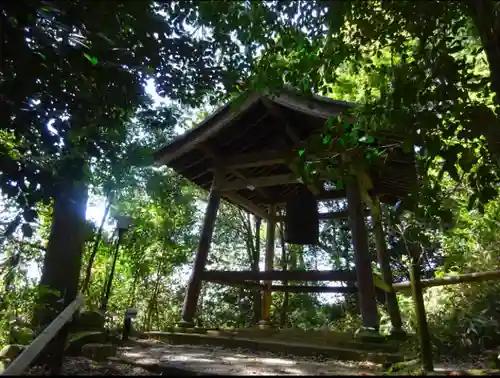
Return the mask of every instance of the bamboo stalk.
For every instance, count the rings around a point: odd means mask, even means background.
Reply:
[[[0,374],[3,375],[20,375],[34,360],[47,345],[56,335],[64,325],[70,321],[73,315],[84,302],[84,295],[80,295],[70,304],[48,325],[26,349]]]

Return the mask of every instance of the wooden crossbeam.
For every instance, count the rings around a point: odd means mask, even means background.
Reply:
[[[231,160],[227,167],[238,169],[256,167],[267,166],[279,164],[288,164],[289,161],[298,156],[298,149],[296,145],[295,148],[283,147],[283,151],[273,151],[269,150],[256,152],[252,152],[236,155],[231,157]],[[333,151],[329,151],[322,155],[312,154],[307,154],[307,161],[320,161],[329,158],[335,157],[338,153]],[[301,141],[299,145],[303,144]]]
[[[447,276],[439,278],[423,279],[420,281],[422,288],[425,288],[437,286],[453,285],[461,283],[474,282],[480,282],[488,280],[500,280],[500,270],[493,270],[495,271],[490,271],[471,273],[467,273],[455,276]],[[393,287],[395,291],[405,291],[411,289],[411,283],[408,281],[404,282],[394,283]]]
[[[284,185],[296,183],[297,184],[302,182],[301,177],[295,173],[289,174],[282,174],[258,177],[250,177],[243,179],[238,179],[225,182],[222,188],[223,191],[232,191],[244,189],[249,189],[251,190],[259,188],[280,185]],[[345,191],[334,193],[333,198],[343,198],[345,195]],[[320,191],[315,191],[316,197],[322,197],[324,192]],[[320,178],[327,178],[326,173],[320,173]],[[328,196],[327,192],[324,196]],[[327,199],[333,199],[331,198],[324,198]]]
[[[244,189],[248,189],[252,190],[258,188],[280,185],[284,185],[292,183],[299,183],[300,179],[294,174],[280,174],[280,175],[246,178],[248,179],[239,179],[226,182],[222,188],[223,191],[234,191]]]
[[[353,286],[349,287],[333,286],[325,286],[313,285],[315,286],[295,285],[288,286],[282,285],[271,285],[269,290],[265,285],[255,282],[233,282],[215,281],[210,281],[210,282],[223,285],[231,286],[253,290],[261,291],[266,290],[273,292],[281,292],[304,293],[343,293],[348,294],[357,292],[357,287]]]
[[[322,213],[318,213],[318,217],[320,220],[335,219],[343,219],[348,218],[348,211],[346,210],[344,211],[337,211]],[[280,216],[275,220],[280,221],[284,221],[286,217],[282,216]],[[367,208],[365,211],[365,215],[370,215],[370,212]]]
[[[344,189],[336,189],[332,190],[324,190],[316,197],[317,201],[325,201],[329,200],[342,199],[346,198],[346,193]],[[278,205],[276,206],[282,207],[286,205],[286,202],[274,201],[272,203]],[[261,203],[261,205],[268,205],[271,203],[264,202],[266,203]]]
[[[260,207],[251,201],[240,195],[234,192],[223,192],[222,195],[223,199],[224,197],[237,204],[238,204],[246,210],[258,216],[262,219],[269,219],[269,215],[266,210]]]
[[[271,292],[281,292],[304,293],[357,293],[357,287],[344,287],[338,286],[334,287],[330,286],[304,286],[294,285],[290,286],[278,285],[271,285]]]
[[[229,282],[217,280],[210,280],[209,282],[217,284],[236,287],[249,289],[253,289],[259,291],[261,291],[265,289],[265,285],[261,284],[257,282],[250,282],[246,281],[240,282]]]
[[[205,281],[216,281],[228,283],[234,283],[246,281],[335,281],[354,282],[356,279],[356,274],[352,271],[331,270],[323,271],[316,270],[304,271],[280,271],[275,270],[271,271],[262,271],[258,272],[250,271],[204,271],[201,278]]]
[[[227,167],[236,168],[249,168],[253,167],[266,166],[278,164],[282,164],[286,163],[287,158],[285,153],[280,153],[276,151],[258,151],[260,152],[245,153],[231,157],[231,160]]]

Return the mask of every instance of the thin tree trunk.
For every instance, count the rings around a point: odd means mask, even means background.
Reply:
[[[93,264],[98,251],[99,246],[102,238],[103,229],[111,207],[112,203],[112,196],[109,200],[102,218],[100,226],[96,235],[95,240],[93,245],[93,249],[90,255],[88,265],[87,265],[85,278],[82,285],[82,293],[85,294],[87,293],[90,281]]]
[[[115,251],[112,264],[111,269],[107,283],[106,287],[106,291],[101,305],[101,310],[106,311],[110,295],[111,295],[111,291],[116,265],[118,259],[119,251],[122,239],[123,239],[123,230],[120,229],[119,232],[118,238],[115,247]]]
[[[162,264],[161,259],[160,261],[157,270],[157,275],[151,298],[148,305],[147,327],[147,330],[151,330],[151,325],[153,313],[155,306],[157,306],[156,301],[157,303],[157,297],[159,288],[160,278],[160,272]]]
[[[13,235],[21,223],[22,219],[22,217],[21,213],[18,213],[14,219],[9,223],[0,239],[0,248],[1,248],[6,240]]]
[[[412,295],[415,307],[417,326],[417,331],[419,336],[420,348],[420,356],[423,372],[432,372],[434,368],[433,366],[432,347],[428,325],[426,317],[424,300],[423,299],[423,293],[420,278],[420,261],[419,248],[414,245],[410,247],[411,260],[410,273],[412,289]]]
[[[136,305],[136,296],[137,284],[139,276],[139,275],[137,272],[136,275],[135,275],[132,287],[132,295],[131,300],[129,303],[129,307],[135,307]]]

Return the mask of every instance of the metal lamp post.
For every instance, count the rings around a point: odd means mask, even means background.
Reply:
[[[114,273],[115,268],[119,251],[119,248],[122,240],[125,233],[130,227],[132,223],[132,218],[125,216],[116,216],[117,224],[116,232],[118,234],[113,261],[109,277],[107,284],[105,295],[102,302],[101,309],[102,311],[106,311],[109,298],[111,291]]]

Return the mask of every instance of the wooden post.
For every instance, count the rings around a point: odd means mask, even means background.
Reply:
[[[379,323],[371,264],[369,254],[367,232],[364,218],[364,214],[359,187],[356,177],[349,175],[346,179],[346,187],[348,204],[349,222],[352,234],[352,242],[354,250],[357,280],[359,304],[363,325],[366,330],[375,331],[378,333]]]
[[[252,268],[253,271],[259,271],[260,255],[260,239],[261,221],[260,217],[256,216],[255,221],[255,244],[254,249],[255,253],[253,257]],[[257,325],[261,319],[262,311],[262,295],[261,291],[256,291],[253,293],[254,297],[254,321]]]
[[[269,208],[269,216],[267,222],[266,246],[265,265],[265,271],[272,271],[273,269],[274,256],[275,234],[276,223],[275,219],[276,213],[276,206],[272,204]],[[267,289],[263,292],[262,320],[258,323],[262,326],[265,327],[269,325],[270,311],[272,300],[272,293],[270,289],[272,285],[272,281],[265,281],[264,284]]]
[[[411,245],[410,248],[411,259],[410,274],[410,280],[412,288],[412,295],[415,307],[417,326],[417,330],[419,337],[421,362],[423,371],[426,372],[433,371],[434,367],[433,365],[432,348],[428,326],[426,317],[422,286],[420,280],[420,258],[419,247],[415,245]]]
[[[380,203],[377,197],[372,197],[372,201],[373,207],[372,211],[373,229],[374,229],[376,246],[378,262],[379,262],[383,280],[391,290],[390,292],[385,291],[385,302],[387,310],[390,316],[392,327],[391,334],[403,333],[401,316],[397,300],[396,294],[392,286],[393,280],[389,257],[385,240]]]
[[[285,328],[287,324],[287,315],[289,303],[289,292],[286,288],[288,287],[288,280],[283,281],[283,286],[285,289],[286,290],[283,295],[283,301],[280,314],[280,328]],[[284,237],[284,227],[282,223],[279,228],[281,245],[282,252],[281,257],[282,271],[286,272],[288,269],[288,260]]]
[[[198,300],[202,284],[201,277],[203,271],[204,271],[212,238],[216,218],[220,203],[220,186],[222,179],[222,175],[216,171],[214,176],[203,223],[201,235],[199,242],[192,272],[189,281],[182,312],[180,326],[188,328],[194,326],[194,318]]]

